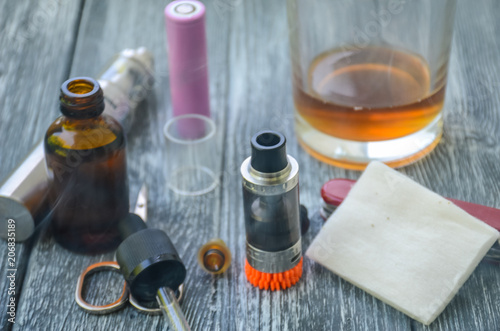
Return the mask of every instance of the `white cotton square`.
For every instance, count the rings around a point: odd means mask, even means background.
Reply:
[[[498,231],[467,213],[447,200],[380,162],[372,162],[352,189],[344,201],[328,220],[305,254],[341,277],[409,316],[428,326],[445,308],[499,236]]]

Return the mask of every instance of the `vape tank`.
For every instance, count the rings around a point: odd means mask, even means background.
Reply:
[[[286,154],[286,139],[282,134],[272,131],[261,131],[251,138],[252,155],[241,164],[241,172],[243,180],[243,192],[246,234],[246,251],[247,259],[245,267],[247,278],[253,285],[262,289],[269,289],[274,290],[285,289],[295,284],[300,278],[302,274],[302,251],[301,242],[298,164],[294,158]]]

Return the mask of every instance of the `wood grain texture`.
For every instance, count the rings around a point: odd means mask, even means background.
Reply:
[[[15,49],[7,38],[8,33],[0,34],[1,50],[9,55],[0,57],[0,134],[6,143],[0,146],[0,175],[5,176],[57,115],[57,93],[60,83],[69,76],[84,75],[94,76],[110,57],[124,48],[147,47],[155,56],[156,83],[150,96],[137,110],[138,116],[128,138],[128,158],[131,199],[135,199],[140,185],[145,181],[149,190],[149,224],[167,231],[188,269],[185,296],[182,306],[192,330],[500,330],[500,266],[482,262],[438,319],[428,327],[423,326],[310,261],[305,259],[303,280],[289,290],[274,293],[256,290],[246,280],[243,269],[245,237],[239,166],[250,153],[249,139],[257,131],[263,129],[279,130],[286,135],[288,152],[298,160],[300,167],[301,202],[309,208],[312,226],[302,240],[306,249],[323,224],[318,215],[320,186],[328,179],[336,177],[358,178],[361,173],[332,167],[318,162],[299,147],[294,134],[285,1],[206,0],[211,106],[217,129],[216,169],[222,183],[215,191],[198,198],[177,196],[166,188],[166,165],[170,156],[165,147],[162,128],[171,113],[163,15],[164,1],[143,2],[130,0],[85,1],[80,17],[78,2],[54,0],[58,4],[58,14],[36,29],[36,38],[23,46],[25,56],[12,56]],[[460,0],[458,8],[445,111],[445,136],[432,155],[400,170],[440,194],[500,208],[499,160],[500,44],[498,40],[500,4],[494,0],[469,1]],[[13,330],[160,330],[167,327],[163,317],[143,315],[130,307],[107,316],[95,316],[82,311],[75,303],[73,297],[77,277],[87,265],[99,261],[112,259],[114,255],[84,256],[72,254],[57,246],[47,231],[38,237],[32,250],[18,246],[25,263],[29,262],[18,309],[18,318]],[[217,277],[208,276],[196,264],[196,254],[200,244],[214,237],[222,238],[233,253],[233,265],[224,275]],[[103,274],[94,276],[89,284],[87,297],[102,303],[117,295],[120,278]],[[8,10],[0,12],[0,28],[6,32],[22,24],[38,6],[3,4]],[[0,270],[0,300],[6,297],[4,274]],[[24,99],[20,87],[30,83],[34,93]],[[0,246],[2,269],[5,263],[6,246],[3,242]],[[28,126],[29,135],[15,135]],[[16,79],[16,89],[7,84]],[[0,319],[5,327],[5,314]]]
[[[76,24],[79,17],[80,3],[76,1],[58,0],[44,0],[40,1],[23,1],[19,2],[7,1],[0,2],[0,70],[0,136],[2,140],[0,147],[0,178],[6,177],[10,172],[24,157],[37,141],[41,139],[47,127],[58,112],[57,102],[59,86],[68,74],[68,66],[74,47],[73,43]],[[6,308],[9,284],[7,280],[7,243],[0,241],[0,329],[5,330],[13,326],[7,321]],[[16,299],[19,306],[19,295],[24,286],[23,282],[32,244],[31,241],[16,245]]]
[[[220,219],[218,210],[219,192],[213,192],[201,198],[190,199],[176,196],[166,189],[165,170],[168,157],[162,132],[164,123],[171,115],[163,15],[164,2],[150,3],[146,6],[136,1],[125,5],[120,1],[86,1],[82,15],[70,76],[85,75],[95,76],[102,65],[115,54],[123,49],[144,46],[153,52],[156,60],[156,82],[154,92],[137,110],[138,115],[128,138],[128,158],[131,199],[135,199],[139,186],[145,181],[149,190],[149,225],[165,230],[170,236],[191,272],[186,284],[185,305],[186,314],[195,329],[212,322],[203,315],[193,314],[208,305],[203,298],[211,299],[212,289],[199,282],[195,275],[205,276],[197,266],[196,253],[201,243],[217,235],[213,226]],[[26,283],[30,285],[23,294],[18,323],[13,329],[93,329],[97,330],[164,329],[166,324],[162,317],[142,315],[130,307],[106,317],[91,315],[81,310],[76,304],[73,297],[77,277],[87,265],[97,261],[113,259],[113,254],[94,257],[76,256],[55,245],[49,233],[44,233],[32,252]],[[215,82],[211,91],[213,100],[224,100],[225,72],[222,68],[226,63],[226,59],[216,56],[211,59],[210,67],[217,71],[210,77]],[[103,291],[89,290],[88,296],[94,300],[96,295],[106,297],[99,302],[110,302],[117,293],[108,289],[117,282],[106,284],[107,278],[97,276],[89,286],[100,284]],[[227,38],[220,38],[229,30],[219,23],[213,22],[217,34],[209,41],[211,48],[220,48],[220,54],[224,54]],[[215,112],[214,116],[218,126],[223,127],[223,112]],[[222,146],[223,135],[217,135],[218,145]],[[221,106],[215,101],[212,106],[216,109]],[[194,295],[201,291],[207,296]],[[41,320],[39,316],[52,316]],[[45,267],[45,271],[40,274],[40,269]],[[219,20],[217,15],[211,19]]]

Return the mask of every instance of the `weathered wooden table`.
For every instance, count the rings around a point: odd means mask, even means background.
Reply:
[[[223,0],[207,1],[208,37],[211,105],[218,130],[217,141],[222,148],[219,167],[221,184],[214,192],[199,198],[180,197],[169,191],[165,184],[165,163],[169,156],[164,150],[162,127],[171,114],[163,13],[167,1],[73,0],[3,1],[0,5],[0,178],[4,178],[42,136],[48,126],[58,115],[58,91],[61,83],[69,77],[79,75],[95,76],[111,56],[123,49],[145,46],[153,52],[156,60],[156,83],[153,93],[139,108],[140,116],[129,136],[128,161],[132,200],[143,182],[149,187],[149,223],[169,233],[188,269],[183,309],[193,330],[500,330],[500,266],[482,262],[438,319],[429,327],[425,327],[305,258],[302,281],[287,291],[271,292],[259,291],[247,282],[243,270],[245,233],[244,228],[239,165],[250,152],[248,139],[258,130],[267,128],[282,131],[288,138],[288,152],[298,160],[301,168],[301,200],[309,209],[313,225],[302,241],[306,248],[322,226],[318,216],[320,187],[325,180],[335,177],[357,178],[361,173],[340,169],[318,162],[299,147],[294,136],[285,1],[263,1]],[[400,170],[441,195],[500,208],[500,36],[500,2],[495,0],[461,1],[458,7],[444,118],[445,135],[432,155]],[[45,228],[30,241],[16,245],[17,267],[15,324],[8,323],[6,308],[8,294],[6,242],[0,242],[0,328],[8,330],[152,330],[167,327],[162,317],[144,315],[129,307],[108,316],[90,315],[80,309],[74,301],[75,281],[84,268],[91,263],[112,259],[114,255],[84,256],[72,254],[56,245]],[[210,277],[197,266],[196,253],[201,243],[213,237],[225,239],[234,256],[233,266],[222,277]],[[92,277],[87,295],[101,303],[120,292],[121,277],[108,274]]]

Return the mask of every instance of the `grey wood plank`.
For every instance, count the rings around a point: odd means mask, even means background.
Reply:
[[[185,299],[182,305],[193,330],[496,330],[500,328],[498,312],[500,284],[498,266],[482,263],[440,317],[429,327],[425,327],[363,292],[309,260],[305,260],[303,280],[287,291],[267,292],[255,289],[246,280],[243,269],[245,239],[239,166],[250,153],[249,140],[256,131],[267,128],[281,131],[288,137],[288,152],[298,160],[301,168],[301,199],[313,217],[310,231],[303,239],[306,248],[323,224],[317,215],[320,186],[329,178],[342,177],[357,178],[361,173],[334,168],[316,161],[300,148],[294,135],[287,34],[284,2],[258,1],[215,1],[207,4],[211,94],[213,114],[219,130],[217,139],[222,147],[220,171],[222,183],[216,191],[203,197],[191,198],[176,196],[166,189],[164,168],[169,156],[163,147],[162,126],[171,115],[162,10],[165,4],[159,1],[146,4],[130,1],[86,1],[70,75],[95,75],[100,66],[113,54],[126,47],[146,46],[155,54],[157,83],[152,96],[139,109],[144,118],[139,118],[129,137],[129,172],[132,199],[144,180],[150,189],[150,224],[168,232],[188,268]],[[426,158],[400,170],[419,182],[443,195],[499,207],[498,194],[498,97],[495,86],[498,75],[498,22],[494,19],[500,12],[499,4],[493,0],[485,0],[475,3],[462,0],[459,5],[445,116],[445,136],[434,152]],[[163,317],[142,315],[129,307],[106,317],[89,315],[81,311],[73,301],[74,285],[79,274],[89,263],[112,258],[112,254],[90,257],[70,254],[55,244],[48,233],[43,233],[33,249],[15,329],[139,330],[164,329]],[[206,276],[196,265],[196,252],[200,244],[213,237],[223,238],[233,253],[233,264],[227,273],[219,277]],[[88,296],[102,302],[116,294],[119,278],[99,275],[91,280]],[[17,117],[10,123],[14,131],[23,125]],[[60,82],[54,82],[55,96]]]
[[[500,103],[498,95],[500,67],[497,57],[500,47],[498,37],[494,31],[498,31],[498,15],[500,7],[497,1],[481,1],[475,4],[462,0],[457,8],[452,61],[450,68],[449,84],[444,122],[445,136],[431,157],[417,164],[412,174],[422,182],[441,194],[498,208],[499,206],[498,132]],[[500,326],[499,306],[500,282],[499,266],[482,262],[439,318],[428,328],[414,322],[415,330],[498,330]]]
[[[65,79],[73,49],[74,31],[79,17],[80,1],[50,0],[42,1],[0,1],[0,81],[0,134],[2,141],[0,148],[0,178],[6,177],[23,158],[36,142],[40,139],[51,120],[58,112],[57,101],[60,83]],[[7,281],[7,268],[7,243],[0,241],[0,302],[2,307],[0,317],[0,329],[5,330],[13,326],[8,320],[6,305],[10,297],[9,292],[10,282]],[[19,296],[24,285],[23,280],[31,249],[32,242],[26,242],[15,246],[17,272],[15,286],[17,312],[20,305]]]
[[[236,18],[231,41],[231,88],[229,92],[230,111],[228,121],[228,141],[234,141],[234,146],[229,151],[225,164],[233,166],[226,179],[230,187],[223,192],[227,207],[238,205],[239,223],[235,224],[233,217],[222,218],[222,227],[236,228],[234,235],[240,238],[235,254],[240,262],[240,269],[244,258],[244,229],[243,225],[239,165],[250,153],[249,138],[256,132],[263,129],[279,130],[287,136],[287,152],[296,157],[301,168],[301,200],[313,212],[318,209],[319,190],[323,182],[335,176],[354,176],[354,173],[332,168],[313,159],[299,147],[293,132],[293,118],[289,67],[288,40],[284,4],[277,2],[254,2],[244,3],[232,13]],[[303,278],[297,285],[285,291],[275,292],[260,291],[248,284],[241,268],[238,282],[240,298],[232,298],[234,308],[238,306],[236,324],[221,329],[254,330],[333,330],[378,329],[405,330],[410,328],[410,322],[404,315],[386,307],[362,291],[345,282],[306,259]],[[315,216],[310,232],[304,237],[304,247],[308,246],[312,238],[319,230],[321,223]]]
[[[492,31],[497,27],[498,3],[491,1],[469,2],[459,0],[455,35],[444,116],[445,130],[444,137],[434,152],[422,160],[401,169],[401,171],[439,194],[484,204],[498,208],[498,139],[498,96],[495,87],[500,68],[496,56],[498,52],[498,38]],[[500,280],[498,266],[482,262],[449,305],[433,324],[427,327],[402,315],[401,319],[407,319],[407,329],[416,330],[496,330],[500,328],[500,322],[498,318],[498,295]],[[308,206],[319,205],[317,201],[321,185],[326,179],[322,174],[330,174],[330,177],[358,177],[359,173],[332,168],[333,171],[311,170],[301,171],[302,178],[301,185],[306,180],[315,185],[314,190],[301,190],[301,198]],[[382,318],[394,319],[399,313],[392,308],[377,302],[386,312],[374,314],[373,319],[380,329],[392,329],[392,326],[378,324]],[[344,328],[358,330],[377,328],[367,321],[358,319]],[[321,168],[321,164],[316,165],[305,156],[302,166]],[[310,272],[319,278],[327,277],[324,270],[314,269]],[[367,315],[361,308],[355,314]],[[330,329],[343,329],[342,327],[330,325]],[[367,299],[364,303],[368,306],[373,305]],[[347,307],[352,306],[352,301],[347,303]],[[311,232],[316,231],[317,223]],[[344,289],[343,298],[347,295]]]
[[[446,132],[443,141],[435,152],[425,159],[401,170],[439,193],[483,203],[496,199],[498,189],[493,179],[498,177],[493,160],[488,160],[487,156],[496,153],[491,149],[496,147],[494,141],[498,140],[495,130],[485,131],[486,139],[476,145],[450,137],[463,132],[480,131],[485,124],[494,127],[498,124],[496,107],[490,110],[488,104],[498,104],[494,93],[483,94],[479,103],[475,94],[457,83],[456,72],[468,64],[462,62],[476,57],[471,54],[460,61],[455,53],[450,76],[450,96],[447,105],[445,123],[452,123],[458,127],[445,127]],[[299,330],[310,328],[330,330],[345,329],[361,330],[370,329],[407,329],[422,328],[421,324],[415,322],[388,306],[383,304],[317,266],[306,262],[304,279],[313,278],[301,297],[305,295],[316,297],[300,301],[301,305],[310,305],[306,315],[297,314]],[[297,149],[291,122],[286,116],[293,106],[289,99],[279,99],[284,93],[279,94],[273,91],[290,90],[288,86],[280,86],[279,64],[270,62],[271,76],[277,80],[266,79],[264,71],[254,72],[247,69],[244,76],[250,81],[260,81],[271,91],[259,91],[251,98],[257,98],[256,104],[265,106],[252,107],[252,113],[244,113],[234,121],[234,138],[240,137],[239,143],[247,143],[251,133],[262,128],[282,129],[286,134],[289,142],[289,152],[298,158],[301,168],[301,200],[314,211],[320,207],[318,202],[320,186],[329,178],[338,177],[356,178],[359,173],[329,167],[311,159],[302,149]],[[497,330],[500,324],[494,311],[498,308],[498,268],[483,262],[478,269],[439,319],[427,329],[462,330]],[[491,33],[483,37],[483,23],[492,28],[498,24],[492,20],[495,12],[487,13],[498,6],[489,1],[473,4],[463,1],[459,4],[458,27],[456,42],[458,50],[467,49],[472,53],[478,51],[469,49],[471,40],[480,40],[487,55],[474,61],[481,70],[495,78],[499,66],[493,55],[496,43],[495,35]],[[474,98],[478,112],[485,112],[479,121],[474,115],[465,116],[455,112],[454,105],[463,102],[464,98]],[[287,327],[292,328],[277,317],[274,310],[266,311],[267,302],[260,301],[261,317],[272,317],[274,323],[260,321],[260,327],[278,329]],[[319,229],[321,221],[315,216],[311,232],[305,236],[305,247]],[[272,44],[275,33],[267,31],[260,52],[265,52],[264,43]],[[268,108],[278,98],[278,104],[283,105],[284,111]],[[485,293],[484,279],[492,282],[489,294]],[[287,304],[273,306],[283,313],[287,311]],[[263,25],[254,17],[253,31]],[[245,138],[237,131],[246,123]],[[245,62],[259,61],[249,55]],[[269,113],[277,117],[278,121],[269,120]],[[266,300],[267,293],[261,293],[261,299]],[[274,56],[280,59],[276,49],[271,49],[275,52]],[[468,31],[468,35],[461,34],[462,29]],[[476,7],[471,16],[471,5]],[[247,34],[245,40],[254,40]],[[265,9],[269,11],[271,7],[267,3]],[[448,119],[455,115],[459,120]],[[281,123],[281,127],[274,126],[276,122]],[[246,9],[247,16],[253,10]],[[469,24],[473,20],[481,23]],[[251,50],[247,50],[246,54],[251,54]],[[478,189],[482,195],[477,195]],[[298,287],[304,286],[302,282]]]
[[[163,125],[171,115],[163,14],[164,2],[158,1],[145,5],[137,1],[87,1],[84,8],[71,72],[71,76],[84,75],[96,75],[99,69],[110,57],[124,48],[146,47],[153,52],[156,60],[156,82],[153,95],[136,111],[139,115],[128,137],[128,159],[131,196],[134,200],[140,184],[145,181],[149,190],[149,224],[167,231],[189,270],[184,301],[185,312],[194,329],[203,329],[213,321],[199,312],[210,306],[212,299],[211,277],[207,277],[197,266],[196,253],[202,242],[218,236],[219,204],[219,190],[199,198],[187,198],[176,196],[166,188],[165,167],[168,157],[164,148]],[[139,313],[130,307],[106,317],[91,315],[79,309],[73,298],[77,277],[87,265],[98,261],[113,259],[112,253],[94,257],[73,255],[55,244],[48,233],[44,233],[41,240],[34,246],[26,282],[34,289],[23,292],[23,304],[18,327],[22,329],[40,328],[45,329],[91,329],[95,330],[164,329],[167,325],[161,316],[147,316]],[[226,63],[225,54],[227,28],[217,15],[211,14],[208,19],[213,32],[209,37],[210,48],[216,53],[210,57],[212,106],[214,112],[213,116],[218,126],[224,127],[224,114],[221,109],[226,87],[224,67]],[[91,300],[97,300],[96,296],[103,296],[99,302],[110,302],[116,291],[103,292],[95,289],[87,293]],[[116,281],[107,285],[108,277],[97,275],[89,286],[100,284],[101,290],[116,285]],[[218,145],[222,145],[223,134],[219,134]],[[46,267],[44,271],[40,272],[42,266]]]

